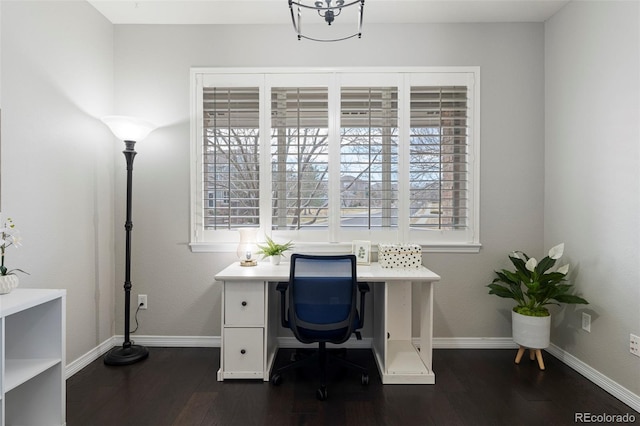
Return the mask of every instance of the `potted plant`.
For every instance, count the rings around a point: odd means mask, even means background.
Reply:
[[[14,224],[11,218],[8,218],[1,229],[0,227],[0,294],[6,294],[18,286],[19,282],[17,275],[15,275],[15,271],[26,273],[25,271],[16,268],[9,270],[5,265],[5,250],[12,245],[16,247],[21,246],[21,239],[19,233]]]
[[[264,259],[264,257],[270,257],[271,264],[277,265],[280,263],[281,257],[285,251],[291,249],[294,245],[291,241],[281,244],[274,242],[270,237],[266,236],[266,244],[262,245],[258,244],[258,254],[262,254]]]
[[[564,243],[551,247],[548,253],[540,262],[521,251],[513,252],[508,256],[515,268],[515,272],[504,269],[495,272],[497,276],[489,286],[489,293],[505,298],[510,298],[516,301],[516,305],[512,310],[512,323],[513,339],[521,347],[516,358],[516,364],[520,361],[525,348],[534,350],[541,368],[544,369],[540,350],[549,346],[551,317],[547,307],[551,304],[589,304],[586,300],[570,293],[572,285],[567,283],[566,277],[569,270],[568,263],[555,270],[556,261],[562,257],[564,249]]]

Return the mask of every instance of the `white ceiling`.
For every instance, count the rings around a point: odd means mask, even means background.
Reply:
[[[277,24],[290,23],[290,14],[287,0],[87,0],[114,24]],[[378,0],[365,0],[364,24],[371,23],[430,23],[495,22],[543,22],[572,0]],[[305,0],[308,5],[313,1]]]

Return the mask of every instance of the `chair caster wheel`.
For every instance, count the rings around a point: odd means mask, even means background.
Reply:
[[[273,376],[272,374],[270,381],[272,385],[277,386],[281,384],[282,382],[282,378],[280,374],[274,374]]]
[[[361,384],[364,386],[368,386],[369,384],[369,377],[367,373],[363,373],[361,377]]]
[[[323,387],[318,388],[316,392],[316,398],[321,401],[325,401],[327,398],[327,390],[325,386],[321,386]]]

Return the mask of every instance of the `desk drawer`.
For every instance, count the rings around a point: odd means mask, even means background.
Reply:
[[[224,333],[224,343],[223,354],[224,364],[223,369],[225,378],[263,378],[264,345],[262,328],[225,328]]]
[[[264,282],[238,282],[228,283],[225,283],[225,312],[224,325],[245,325],[260,326],[264,324],[264,310],[265,306],[264,291]]]

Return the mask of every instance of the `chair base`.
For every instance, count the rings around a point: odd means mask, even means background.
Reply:
[[[362,366],[338,356],[336,356],[326,349],[326,342],[320,342],[318,350],[309,356],[298,359],[288,364],[276,369],[271,375],[270,380],[271,384],[277,386],[282,383],[282,374],[293,369],[298,369],[313,364],[317,364],[320,368],[321,373],[320,382],[320,386],[316,392],[316,398],[321,401],[326,400],[328,396],[326,374],[326,368],[329,360],[343,367],[359,372],[361,375],[361,384],[365,386],[369,384],[369,380],[368,369]]]

